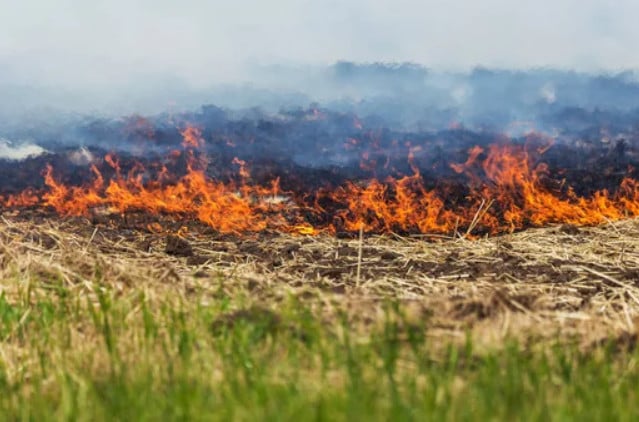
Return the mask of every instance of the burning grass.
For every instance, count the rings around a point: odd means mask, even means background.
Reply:
[[[431,234],[476,236],[507,233],[528,228],[560,224],[587,226],[639,216],[639,184],[634,176],[635,162],[625,158],[624,148],[617,148],[611,165],[609,154],[598,150],[587,152],[594,163],[587,175],[604,181],[604,187],[590,187],[582,169],[550,165],[555,140],[532,134],[522,143],[509,140],[467,147],[464,162],[452,162],[455,153],[439,161],[434,172],[417,162],[416,154],[421,150],[432,149],[432,142],[414,146],[407,143],[406,172],[387,167],[399,157],[389,155],[384,178],[375,173],[316,183],[307,168],[289,168],[286,163],[274,163],[272,169],[253,176],[248,162],[236,156],[230,161],[212,164],[201,130],[188,125],[182,133],[182,149],[173,149],[163,157],[156,156],[146,159],[122,159],[112,151],[81,169],[71,165],[69,157],[53,155],[59,165],[46,164],[43,172],[45,188],[37,189],[32,186],[17,193],[8,193],[0,197],[0,204],[6,209],[43,208],[56,211],[61,216],[90,216],[106,212],[123,214],[134,212],[168,215],[187,220],[195,219],[221,233],[236,234],[271,232],[290,234],[314,234],[352,235],[360,230],[368,234]],[[75,184],[58,177],[55,173],[70,168],[80,183]],[[559,154],[583,154],[576,146],[562,145]],[[367,168],[367,158],[362,158],[361,166]],[[226,178],[210,174],[227,173]],[[361,156],[369,157],[366,149]]]
[[[240,236],[216,233],[206,225],[161,219],[151,223],[146,216],[114,217],[97,222],[80,218],[60,219],[37,212],[3,216],[0,226],[0,339],[0,410],[6,417],[87,419],[194,418],[247,419],[261,417],[334,419],[368,416],[381,418],[540,417],[561,414],[631,418],[636,398],[637,318],[639,311],[639,221],[628,220],[587,228],[560,226],[470,241],[462,237],[427,241],[420,237],[364,236],[359,239],[341,239],[331,236],[296,236],[262,233]],[[598,406],[602,399],[616,405]]]

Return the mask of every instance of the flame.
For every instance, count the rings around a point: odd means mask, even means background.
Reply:
[[[2,205],[7,208],[39,206],[49,207],[64,216],[86,216],[98,210],[122,214],[135,210],[156,214],[196,219],[223,233],[243,233],[269,230],[304,235],[316,235],[320,233],[355,232],[362,230],[368,233],[432,233],[449,234],[457,232],[471,236],[475,233],[500,233],[527,227],[537,227],[559,223],[590,225],[639,215],[639,181],[627,176],[615,191],[600,190],[587,197],[578,196],[572,188],[547,182],[550,176],[548,166],[540,159],[552,144],[550,140],[520,144],[495,143],[486,147],[475,146],[469,149],[465,162],[449,164],[452,171],[468,180],[461,203],[458,195],[451,195],[452,186],[443,184],[431,186],[419,172],[414,158],[421,146],[410,146],[408,158],[413,174],[397,178],[373,179],[363,182],[346,182],[341,186],[299,193],[281,191],[279,178],[262,185],[252,183],[248,164],[237,157],[231,162],[238,167],[236,180],[218,181],[207,176],[208,159],[200,150],[204,144],[201,130],[188,125],[182,132],[184,151],[171,151],[169,158],[187,157],[186,173],[179,177],[171,173],[164,164],[151,171],[138,162],[125,172],[117,156],[108,153],[104,158],[105,168],[91,163],[92,181],[80,186],[68,185],[57,179],[50,164],[43,172],[46,190],[40,192],[32,189],[0,198]],[[161,233],[162,227],[150,222],[148,230]],[[355,146],[357,141],[349,138],[346,145]],[[184,226],[180,233],[187,233],[188,227]],[[107,168],[112,176],[105,178]]]
[[[115,176],[106,183],[101,171],[94,165],[90,168],[95,176],[88,186],[68,186],[56,180],[51,166],[47,166],[44,173],[45,183],[48,189],[42,196],[42,205],[51,207],[61,214],[68,216],[88,215],[93,209],[104,207],[110,212],[123,213],[132,210],[140,210],[153,213],[193,216],[223,233],[261,231],[269,227],[291,232],[310,233],[309,225],[291,226],[281,215],[285,204],[266,200],[279,194],[279,181],[274,180],[269,187],[252,186],[242,183],[223,183],[208,179],[202,169],[198,169],[193,155],[188,153],[187,173],[174,184],[166,185],[160,182],[167,173],[165,166],[160,170],[158,180],[148,183],[144,182],[145,169],[140,163],[123,176],[118,158],[108,153],[103,160],[115,171]],[[36,200],[30,191],[4,199],[4,206],[11,207],[33,204]],[[183,133],[185,149],[201,145],[199,131],[188,128]],[[251,177],[242,160],[237,159],[233,161],[240,166],[240,174],[243,181]],[[157,226],[151,226],[152,231],[158,231]]]
[[[550,191],[543,187],[542,181],[547,172],[547,166],[542,163],[532,169],[533,156],[541,155],[549,148],[548,144],[540,146],[532,153],[526,146],[492,144],[487,151],[477,146],[468,150],[468,159],[463,163],[450,165],[455,172],[465,174],[474,184],[464,205],[452,208],[446,204],[446,192],[442,189],[427,190],[417,168],[413,166],[414,175],[398,179],[390,178],[383,183],[375,179],[363,186],[351,182],[333,192],[324,192],[326,196],[338,203],[345,204],[346,208],[338,212],[343,228],[348,231],[356,231],[361,227],[368,232],[386,232],[449,233],[463,227],[494,233],[509,231],[529,226],[543,226],[555,223],[582,225],[592,225],[631,216],[639,216],[639,182],[629,178],[624,179],[616,196],[605,190],[598,191],[588,198],[580,197],[570,188],[563,193]],[[413,157],[414,150],[410,151],[409,162]]]
[[[189,125],[181,133],[183,140],[182,144],[184,148],[192,148],[197,149],[203,147],[204,143],[202,136],[201,130],[193,126]]]

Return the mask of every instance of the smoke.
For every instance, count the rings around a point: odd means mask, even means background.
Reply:
[[[166,136],[179,136],[178,129],[188,123],[202,122],[203,126],[224,132],[235,126],[250,128],[270,122],[292,119],[318,108],[336,114],[318,133],[308,132],[305,136],[320,137],[326,134],[338,137],[324,142],[342,142],[353,126],[368,130],[391,130],[406,133],[435,132],[455,127],[519,136],[534,131],[552,135],[569,133],[573,136],[580,136],[579,132],[595,126],[623,132],[634,129],[639,111],[635,100],[639,95],[639,82],[635,73],[593,74],[548,69],[510,70],[478,68],[468,71],[442,71],[413,64],[358,63],[341,61],[329,66],[256,66],[251,71],[260,83],[216,86],[206,89],[198,89],[167,79],[163,91],[148,91],[146,97],[112,97],[110,113],[80,95],[82,107],[76,111],[61,112],[54,102],[43,104],[48,98],[46,91],[25,89],[22,96],[16,88],[8,93],[23,100],[9,103],[4,118],[0,119],[0,135],[10,139],[31,139],[48,149],[54,145],[67,147],[96,146],[133,150],[147,137],[148,130],[157,130]],[[309,162],[317,157],[302,151],[302,161]],[[40,101],[39,106],[31,109],[26,105],[31,100]],[[278,134],[280,142],[287,143],[288,135]],[[73,98],[52,94],[51,99]],[[144,144],[143,151],[148,151],[149,145]]]
[[[108,84],[115,79],[122,83],[132,75],[161,74],[177,75],[193,83],[209,84],[214,80],[236,82],[244,76],[236,71],[247,63],[281,63],[326,64],[344,58],[356,61],[412,61],[440,67],[468,68],[477,65],[523,68],[534,66],[549,66],[584,70],[637,67],[639,59],[631,54],[639,32],[632,18],[639,13],[639,5],[631,0],[622,0],[612,3],[601,0],[567,0],[518,3],[506,0],[487,0],[480,2],[468,0],[361,0],[312,2],[295,0],[215,2],[196,0],[177,2],[166,0],[119,0],[84,2],[77,0],[61,0],[54,4],[45,0],[26,0],[14,3],[4,0],[2,5],[0,53],[22,78],[71,83]]]
[[[546,83],[541,89],[540,94],[543,99],[548,103],[551,104],[555,102],[557,100],[556,91],[552,84],[550,83]]]
[[[178,114],[208,104],[255,114],[254,106],[269,114],[315,103],[340,112],[359,114],[368,124],[413,130],[436,130],[460,123],[468,127],[504,128],[518,120],[532,121],[537,129],[551,131],[554,125],[546,117],[572,107],[591,110],[630,111],[639,92],[634,73],[620,70],[639,68],[639,57],[632,54],[639,30],[632,17],[639,15],[639,3],[627,0],[612,3],[601,0],[542,0],[523,4],[506,0],[425,0],[274,1],[242,0],[231,2],[149,0],[127,1],[31,0],[16,2],[0,0],[0,135],[14,139],[25,137],[63,141],[71,137],[76,145],[92,141],[67,130],[86,118],[114,118],[129,114]]]
[[[16,84],[34,84],[104,94],[116,87],[120,95],[140,84],[140,90],[163,87],[164,78],[178,78],[196,89],[218,84],[248,82],[246,69],[256,64],[326,65],[342,59],[364,62],[384,61],[421,63],[440,69],[468,69],[478,65],[507,68],[553,67],[586,70],[613,70],[639,67],[639,57],[632,54],[639,31],[632,17],[639,15],[639,4],[631,0],[622,0],[612,3],[601,0],[516,2],[505,0],[472,1],[468,0],[361,0],[312,2],[295,0],[215,2],[196,0],[178,2],[166,0],[100,0],[89,3],[78,0],[62,0],[54,3],[44,0],[26,0],[18,2],[3,0],[0,18],[0,75]]]
[[[48,152],[40,146],[28,143],[19,143],[15,144],[7,139],[0,138],[0,159],[9,160],[22,160],[26,158],[33,158]]]

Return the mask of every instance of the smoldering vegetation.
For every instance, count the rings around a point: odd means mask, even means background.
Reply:
[[[590,168],[593,158],[603,158],[610,173],[621,173],[634,161],[639,119],[639,108],[634,104],[639,92],[639,80],[634,72],[598,75],[552,69],[506,70],[478,68],[465,72],[444,72],[413,64],[357,63],[342,61],[327,67],[255,66],[248,75],[250,83],[195,89],[175,78],[155,79],[114,86],[106,93],[97,88],[63,92],[50,87],[15,86],[5,80],[0,108],[1,158],[57,161],[41,155],[46,152],[70,156],[68,167],[84,167],[108,151],[148,159],[162,156],[182,143],[181,131],[190,124],[202,130],[207,155],[222,168],[237,157],[272,173],[273,167],[311,171],[314,180],[327,179],[325,172],[343,174],[338,179],[395,176],[413,173],[407,159],[409,153],[423,173],[453,177],[448,163],[464,162],[469,147],[497,142],[526,143],[530,136],[551,138],[554,149],[543,157],[564,168]]]
[[[639,88],[634,74],[592,75],[545,69],[518,71],[479,69],[464,73],[440,72],[412,64],[362,64],[339,62],[327,68],[261,68],[253,86],[217,87],[192,95],[178,84],[165,86],[157,93],[179,92],[184,102],[175,102],[173,109],[155,113],[111,114],[104,112],[76,113],[51,110],[14,120],[5,118],[0,134],[4,140],[0,170],[0,191],[7,204],[35,205],[55,186],[91,186],[104,180],[133,184],[133,192],[150,183],[163,188],[184,183],[182,177],[196,168],[206,180],[223,182],[231,198],[237,180],[241,186],[277,186],[294,197],[299,209],[313,209],[296,219],[312,226],[334,227],[333,218],[347,210],[347,232],[363,222],[371,222],[370,232],[454,232],[462,225],[464,230],[475,227],[474,216],[488,204],[497,214],[486,217],[500,222],[517,220],[509,229],[543,225],[548,222],[589,224],[636,215],[636,171],[639,166],[639,109],[633,108],[633,96]],[[417,212],[432,210],[441,224],[415,229],[415,221],[429,220]],[[565,208],[568,214],[547,219],[549,209]],[[91,198],[113,205],[103,194],[89,189]],[[58,211],[67,213],[65,193],[56,204]],[[123,97],[123,103],[144,91],[144,85]],[[489,223],[490,233],[502,232],[506,225]],[[402,221],[407,209],[412,210],[410,225]],[[187,128],[197,138],[185,145]],[[605,198],[615,205],[601,205],[595,198]],[[46,182],[43,173],[46,167],[54,177]],[[74,200],[81,201],[85,194],[75,190]],[[554,207],[539,201],[550,197]],[[85,206],[72,212],[86,214]],[[156,105],[161,108],[164,103],[158,97]]]
[[[639,92],[639,81],[634,71],[598,74],[544,68],[521,70],[495,69],[479,67],[465,71],[444,71],[410,63],[358,63],[341,61],[327,67],[311,66],[275,65],[250,67],[241,81],[195,86],[177,77],[150,75],[106,85],[94,86],[79,82],[76,88],[12,82],[9,77],[0,83],[3,95],[0,101],[1,131],[7,132],[62,125],[96,117],[115,118],[138,113],[147,116],[165,112],[176,113],[196,109],[204,104],[212,104],[248,117],[263,113],[269,114],[316,104],[337,112],[356,114],[370,124],[398,130],[438,130],[453,124],[462,124],[470,128],[486,128],[505,131],[534,129],[542,131],[554,129],[569,114],[572,120],[570,127],[574,129],[590,121],[627,121],[636,117],[636,99]],[[522,121],[529,125],[522,129]]]

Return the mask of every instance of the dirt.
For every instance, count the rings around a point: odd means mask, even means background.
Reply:
[[[193,257],[193,250],[189,242],[177,236],[169,235],[166,239],[166,243],[165,252],[169,255],[184,257]]]

